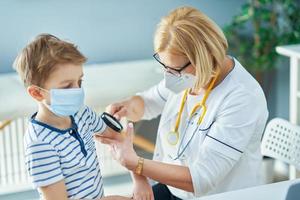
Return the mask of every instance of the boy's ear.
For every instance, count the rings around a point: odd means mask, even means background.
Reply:
[[[36,100],[38,101],[42,101],[44,98],[45,100],[45,98],[41,92],[41,91],[38,87],[34,86],[28,86],[27,89],[27,91],[31,97],[32,97]]]

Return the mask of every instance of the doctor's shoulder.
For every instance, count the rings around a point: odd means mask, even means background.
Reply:
[[[246,116],[248,117],[246,118],[258,118],[262,117],[265,118],[268,116],[268,112],[266,99],[264,94],[261,88],[260,87],[252,88],[252,90],[244,85],[236,83],[235,84],[235,85],[228,90],[227,90],[222,99],[219,99],[221,102],[218,113],[220,113],[217,115],[230,115],[230,114],[238,116],[242,118]]]

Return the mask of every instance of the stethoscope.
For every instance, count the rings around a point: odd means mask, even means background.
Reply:
[[[206,113],[207,109],[206,105],[206,101],[211,92],[212,89],[219,75],[218,71],[216,75],[213,79],[209,85],[201,101],[194,106],[188,120],[187,124],[184,129],[181,142],[179,144],[177,151],[177,155],[175,158],[169,155],[173,160],[176,160],[180,158],[183,154],[192,140],[198,129]],[[181,101],[179,112],[177,116],[174,129],[167,134],[167,140],[170,145],[174,146],[178,144],[179,138],[179,128],[183,111],[185,104],[187,100],[188,92],[189,94],[190,89],[185,90],[185,91]],[[187,130],[189,127],[192,120],[197,114],[197,110],[201,110],[202,108],[202,112],[197,122],[197,127],[193,132],[192,136],[191,137],[182,150],[180,150],[184,139],[186,135]]]

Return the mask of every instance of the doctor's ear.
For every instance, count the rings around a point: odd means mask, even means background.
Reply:
[[[42,90],[39,88],[33,85],[29,86],[28,85],[27,90],[28,94],[33,98],[38,101],[43,101],[41,100],[45,99],[45,97]]]

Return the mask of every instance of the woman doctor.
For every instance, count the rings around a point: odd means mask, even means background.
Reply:
[[[185,199],[253,186],[261,183],[261,166],[262,156],[260,152],[260,142],[268,115],[267,107],[264,93],[257,82],[235,58],[226,55],[227,41],[222,31],[214,22],[201,12],[191,7],[181,7],[174,10],[161,20],[155,33],[154,46],[155,52],[154,57],[162,66],[165,71],[163,80],[153,87],[126,100],[110,105],[110,112],[117,118],[125,117],[134,122],[144,119],[151,119],[161,115],[153,161],[138,157],[133,148],[131,134],[127,134],[123,140],[102,137],[98,138],[102,143],[109,144],[116,159],[124,166],[138,175],[145,176],[157,182],[152,188],[156,200],[179,199]]]

